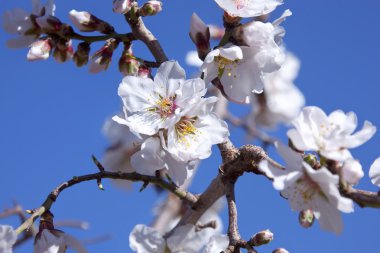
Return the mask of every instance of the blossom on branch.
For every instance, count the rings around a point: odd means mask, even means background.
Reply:
[[[230,15],[241,17],[255,17],[267,14],[273,11],[277,6],[282,4],[282,0],[216,0],[214,1]]]
[[[252,100],[253,110],[248,119],[250,123],[270,128],[274,127],[280,123],[289,123],[298,116],[302,107],[304,106],[305,100],[303,95],[297,87],[293,83],[298,74],[300,64],[298,59],[292,54],[288,52],[286,55],[285,61],[279,70],[265,75],[264,78],[264,93],[260,94],[253,94]]]
[[[380,157],[378,158],[377,158],[371,166],[369,172],[369,177],[371,178],[371,182],[375,185],[379,186],[380,188]]]
[[[113,120],[109,119],[105,123],[103,127],[103,132],[110,142],[110,147],[106,151],[104,155],[103,161],[103,165],[108,171],[115,172],[130,173],[135,171],[131,164],[131,156],[136,153],[139,148],[141,142],[134,134],[130,132],[128,127],[124,125],[119,124]],[[131,181],[114,179],[113,181],[117,187],[128,190],[131,188],[132,183]]]
[[[265,23],[258,21],[252,21],[242,26],[242,38],[246,46],[239,46],[228,44],[221,48],[218,48],[212,51],[207,55],[201,68],[205,76],[205,82],[211,82],[214,78],[219,78],[223,87],[223,90],[229,100],[240,103],[250,103],[250,99],[252,92],[261,93],[264,87],[264,74],[273,72],[280,68],[285,59],[285,55],[283,51],[279,46],[284,30],[279,25],[286,17],[292,15],[288,9],[281,17],[273,23]]]
[[[326,230],[333,231],[338,234],[342,231],[343,226],[341,217],[339,211],[347,213],[353,212],[353,200],[341,196],[338,189],[339,175],[333,175],[327,168],[322,167],[317,170],[313,169],[308,163],[304,162],[301,154],[296,152],[280,143],[276,143],[277,151],[285,161],[286,165],[286,169],[282,170],[277,167],[273,166],[265,160],[259,164],[261,170],[268,176],[273,179],[273,187],[277,190],[281,191],[281,195],[289,201],[293,211],[302,211],[310,209],[314,212],[315,217],[319,220],[321,227]]]
[[[53,0],[48,0],[46,4],[42,5],[40,0],[32,0],[32,12],[30,13],[18,8],[13,10],[7,11],[4,13],[3,20],[3,27],[6,32],[12,34],[16,34],[20,36],[16,37],[7,41],[7,46],[13,48],[20,48],[29,46],[33,41],[39,37],[41,28],[36,24],[36,18],[43,16],[50,16],[54,15],[55,7]]]
[[[304,107],[301,113],[292,123],[296,129],[289,130],[287,134],[295,148],[302,151],[318,151],[323,157],[340,162],[352,157],[350,151],[347,149],[358,147],[370,139],[376,133],[376,128],[370,121],[365,121],[362,129],[354,134],[354,132],[357,126],[357,118],[355,113],[351,112],[345,114],[342,110],[336,110],[327,116],[320,108],[314,106]]]
[[[15,244],[17,238],[17,234],[16,233],[12,227],[7,225],[0,225],[0,252],[3,253],[12,253],[12,249],[14,244]]]

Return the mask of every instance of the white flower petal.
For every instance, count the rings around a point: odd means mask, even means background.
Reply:
[[[377,158],[371,166],[369,172],[369,177],[371,178],[371,182],[375,185],[379,186],[380,188],[380,157],[378,158]]]
[[[134,227],[129,236],[130,248],[134,251],[138,253],[164,253],[166,246],[165,239],[156,231],[152,228],[146,226],[142,224],[139,224]]]
[[[154,81],[155,85],[160,87],[162,90],[166,91],[166,93],[161,95],[165,97],[172,96],[179,87],[181,83],[185,78],[185,72],[183,68],[175,61],[169,61],[165,62],[158,68],[157,73],[154,79]]]

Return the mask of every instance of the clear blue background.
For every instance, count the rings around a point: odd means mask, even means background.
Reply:
[[[52,59],[42,62],[30,63],[26,61],[27,49],[17,50],[6,49],[5,42],[10,36],[1,31],[0,86],[0,208],[10,207],[15,199],[27,209],[38,207],[50,191],[60,183],[76,175],[97,172],[90,159],[91,153],[101,157],[108,141],[100,134],[104,120],[118,112],[120,105],[117,90],[121,77],[117,70],[117,59],[115,58],[108,71],[96,75],[88,74],[87,68],[77,69],[72,63],[58,64]],[[284,40],[288,48],[300,58],[302,63],[301,71],[296,83],[304,93],[308,105],[318,105],[328,113],[336,109],[357,112],[360,127],[365,119],[372,121],[375,125],[380,126],[379,100],[380,70],[380,18],[380,2],[373,0],[358,1],[346,0],[321,0],[317,1],[287,1],[271,17],[275,18],[288,7],[295,14],[284,22],[287,34]],[[291,211],[288,204],[272,187],[271,183],[259,176],[247,175],[238,182],[237,196],[241,234],[248,239],[254,232],[269,228],[275,235],[275,240],[268,246],[258,248],[259,252],[270,252],[277,247],[286,247],[291,253],[344,252],[380,252],[378,241],[380,222],[379,210],[355,208],[355,214],[343,215],[345,228],[340,236],[320,230],[318,223],[306,231],[297,224],[297,214]],[[138,194],[140,184],[136,184],[132,192],[124,192],[114,188],[109,181],[104,181],[106,192],[98,191],[95,182],[84,183],[63,192],[52,209],[57,220],[77,219],[91,222],[89,231],[65,230],[81,239],[86,239],[106,234],[112,235],[112,239],[102,243],[88,246],[89,252],[130,252],[128,245],[128,234],[136,223],[148,224],[152,219],[152,208],[160,197],[150,188]],[[184,56],[193,46],[188,36],[190,15],[195,12],[208,23],[221,24],[222,12],[212,0],[176,1],[164,0],[164,11],[157,16],[145,18],[146,24],[160,40],[169,57],[178,60],[190,75],[196,70],[185,66]],[[69,23],[67,14],[71,9],[86,10],[114,24],[118,32],[129,32],[122,16],[112,14],[112,1],[74,0],[57,0],[56,16]],[[380,135],[379,133],[365,145],[352,151],[361,162],[366,175],[358,187],[374,191],[378,190],[368,179],[368,169],[373,160],[380,155]],[[195,192],[202,192],[217,172],[219,156],[215,148],[214,155],[202,164],[191,190]],[[31,4],[24,0],[1,0],[0,13],[18,6],[30,11]],[[245,135],[239,129],[231,128],[232,140],[239,146],[245,143]],[[153,59],[144,46],[135,45],[136,56]],[[21,253],[29,253],[33,249],[29,242],[15,251]],[[18,225],[16,217],[0,222]],[[285,140],[284,128],[276,135]],[[246,110],[246,108],[234,106],[235,110]],[[226,209],[222,214],[226,222]]]

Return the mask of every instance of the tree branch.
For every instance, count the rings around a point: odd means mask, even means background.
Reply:
[[[132,10],[125,14],[125,18],[131,28],[132,32],[136,39],[140,40],[141,41],[147,46],[157,62],[161,64],[162,63],[168,60],[168,59],[158,40],[155,37],[146,27],[141,17],[137,16],[137,14],[134,6]]]
[[[373,192],[357,189],[355,189],[350,186],[347,187],[342,189],[341,190],[342,195],[351,199],[355,202],[361,207],[367,207],[380,208],[380,197],[379,193]]]
[[[118,179],[132,181],[136,182],[137,181],[152,183],[161,187],[171,192],[178,197],[192,205],[197,202],[197,198],[192,193],[185,191],[181,189],[177,186],[160,178],[153,176],[142,175],[137,173],[122,173],[116,172],[100,171],[100,172],[92,174],[85,175],[77,177],[73,177],[72,179],[65,182],[60,185],[51,192],[45,201],[38,209],[34,210],[32,216],[25,221],[21,226],[16,229],[16,233],[20,234],[21,232],[30,228],[33,224],[35,220],[39,217],[46,211],[50,209],[52,205],[56,200],[61,192],[67,188],[73,186],[82,182],[94,180],[98,181],[104,178]]]

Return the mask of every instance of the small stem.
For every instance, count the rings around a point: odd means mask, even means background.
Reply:
[[[87,42],[92,42],[105,41],[112,38],[119,39],[120,41],[127,42],[135,40],[135,38],[132,33],[120,34],[115,33],[106,35],[94,36],[88,36],[82,35],[74,32],[70,35],[69,36],[70,38]]]

